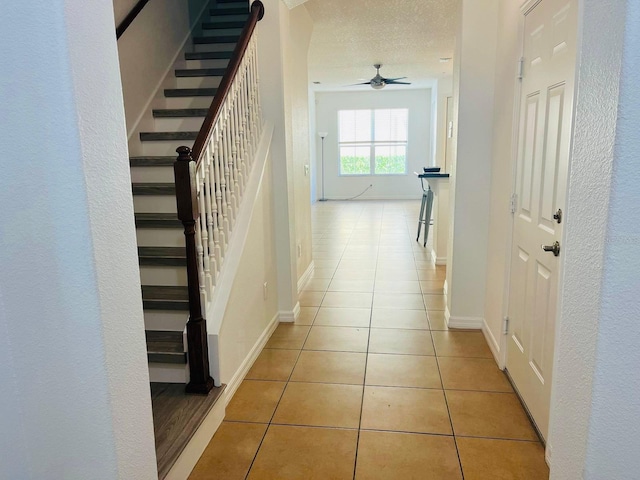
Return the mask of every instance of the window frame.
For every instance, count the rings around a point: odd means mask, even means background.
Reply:
[[[338,110],[337,114],[338,118],[338,176],[343,177],[385,176],[391,176],[395,177],[408,175],[408,158],[409,136],[409,108],[400,107],[396,108],[367,108]],[[375,136],[375,124],[376,111],[382,111],[384,110],[401,110],[406,112],[407,140],[401,141],[376,141]],[[350,112],[353,111],[367,111],[371,112],[370,129],[370,141],[348,141],[342,142],[340,137],[341,129],[341,112]],[[376,147],[404,147],[405,151],[404,171],[401,173],[376,173]],[[369,146],[369,169],[368,173],[343,173],[342,168],[342,147],[365,147]]]

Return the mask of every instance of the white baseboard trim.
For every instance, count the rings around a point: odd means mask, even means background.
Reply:
[[[481,330],[483,326],[484,320],[482,317],[472,317],[452,316],[447,308],[445,308],[445,320],[448,328],[457,329],[474,329]]]
[[[314,261],[312,260],[306,270],[299,279],[297,283],[297,290],[299,294],[301,293],[313,276],[315,268]]]
[[[278,325],[279,316],[277,313],[271,320],[263,332],[257,340],[232,378],[227,384],[225,391],[225,405],[229,403],[255,361]]]
[[[225,416],[225,408],[226,404],[224,398],[219,398],[213,406],[170,470],[164,480],[183,480],[188,478],[213,436],[221,424]],[[222,397],[225,397],[226,392],[222,392]]]
[[[436,265],[446,265],[447,261],[447,257],[438,257],[436,252],[432,248],[431,252],[431,256],[432,262]]]
[[[496,362],[502,371],[504,367],[500,350],[500,345],[493,334],[484,318],[482,327],[482,331],[492,353]]]
[[[551,468],[551,464],[553,447],[547,442],[545,450],[545,460],[550,469]]]
[[[278,312],[279,323],[294,323],[298,318],[300,314],[301,308],[299,302],[297,302],[292,311],[282,311]]]

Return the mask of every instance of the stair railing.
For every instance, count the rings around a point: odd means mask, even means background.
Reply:
[[[252,3],[248,19],[192,149],[183,145],[177,149],[179,155],[174,165],[178,217],[184,226],[186,247],[189,300],[189,319],[187,323],[188,360],[190,372],[190,380],[186,387],[188,393],[209,393],[214,383],[210,374],[205,313],[207,302],[211,299],[225,255],[262,130],[262,117],[260,104],[257,53],[256,24],[264,17],[264,5],[258,0]]]

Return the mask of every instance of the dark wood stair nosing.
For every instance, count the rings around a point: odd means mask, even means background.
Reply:
[[[249,12],[248,8],[242,7],[235,7],[233,8],[210,8],[209,12],[211,16],[239,15],[246,15],[248,16],[250,12]]]
[[[216,88],[173,88],[171,89],[165,89],[164,92],[165,97],[173,98],[184,97],[189,97],[208,96],[213,97],[218,89]]]
[[[130,157],[130,167],[147,167],[168,166],[172,166],[176,160],[177,154],[174,156],[140,156]]]
[[[144,142],[147,141],[184,141],[195,140],[197,137],[199,132],[190,131],[192,132],[140,132],[140,140]]]
[[[203,30],[211,30],[233,28],[243,28],[246,22],[241,20],[229,20],[225,21],[218,21],[220,22],[211,21],[203,22],[202,25]]]
[[[240,39],[240,35],[222,35],[218,36],[203,36],[193,37],[193,43],[196,45],[221,44],[227,44],[236,43]]]
[[[202,117],[206,117],[209,109],[189,108],[184,109],[153,109],[152,112],[154,118],[185,118]],[[169,157],[175,160],[176,157]]]
[[[231,49],[227,51],[201,52],[185,52],[185,60],[229,60],[232,56],[233,52]]]
[[[221,68],[201,68],[197,69],[175,69],[175,76],[179,78],[206,77],[222,77],[227,69]]]
[[[165,196],[163,195],[175,196],[175,183],[133,183],[132,186],[132,192],[134,196]]]
[[[183,228],[183,224],[177,217],[176,213],[135,213],[135,223],[137,228],[175,229]]]

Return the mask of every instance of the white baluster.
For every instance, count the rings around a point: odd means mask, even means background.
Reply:
[[[226,197],[226,180],[224,174],[223,145],[221,125],[219,123],[216,127],[216,175],[218,210],[222,214],[223,238],[223,253],[226,252],[227,244],[229,237],[230,225],[227,208],[228,203]]]
[[[202,304],[206,306],[206,297],[207,299],[205,284],[204,252],[202,240],[202,219],[201,217],[195,221],[195,237],[197,258],[200,296],[201,296]],[[190,177],[195,180],[195,183],[192,179],[192,185],[196,188],[196,197],[200,196],[200,190],[203,188],[196,172],[195,162],[190,162]]]
[[[205,275],[207,282],[207,286],[209,294],[213,291],[216,281],[218,269],[215,254],[215,238],[214,219],[212,211],[212,181],[210,173],[211,155],[211,146],[208,141],[202,163],[202,168],[204,175],[204,182],[205,186],[203,198],[204,200],[204,213],[206,220],[208,245],[207,246],[208,270],[205,262]]]
[[[221,267],[220,226],[221,214],[219,217],[218,206],[218,185],[215,178],[215,136],[212,134],[207,148],[209,161],[207,166],[209,174],[211,194],[210,201],[210,211],[213,243],[213,247],[210,247],[216,261],[216,267],[214,279],[214,286]]]

